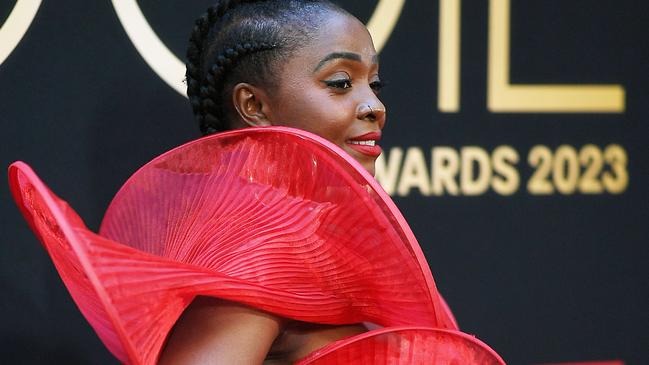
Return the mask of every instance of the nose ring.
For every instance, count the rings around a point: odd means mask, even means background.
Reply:
[[[372,107],[370,107],[372,106],[368,104],[368,108],[370,109],[370,113],[373,114],[374,114],[374,111]]]

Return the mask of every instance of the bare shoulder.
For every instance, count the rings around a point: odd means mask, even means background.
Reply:
[[[197,297],[185,311],[173,328],[159,361],[159,365],[238,364],[259,364],[274,365],[289,364],[332,342],[367,331],[367,326],[363,324],[337,325],[326,325],[293,321],[289,322],[281,318],[238,303],[207,297]]]
[[[164,365],[184,364],[188,365],[199,364],[259,364],[264,361],[273,343],[282,330],[282,318],[236,303],[214,298],[202,297],[197,297],[185,311],[172,330],[160,358],[159,364]]]
[[[270,365],[291,364],[313,352],[333,342],[349,337],[363,333],[368,331],[368,325],[360,323],[345,325],[328,325],[311,323],[299,322],[294,321],[286,324],[281,334],[273,344],[266,360],[265,365]]]

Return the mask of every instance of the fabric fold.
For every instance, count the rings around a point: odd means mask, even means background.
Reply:
[[[107,210],[99,234],[91,232],[69,205],[54,195],[28,166],[20,161],[10,166],[9,175],[13,196],[30,225],[47,250],[72,297],[104,344],[120,361],[130,364],[155,364],[171,327],[197,295],[212,296],[245,304],[287,318],[314,323],[337,324],[372,322],[384,327],[419,326],[456,331],[458,326],[437,290],[420,247],[401,214],[375,180],[349,156],[330,142],[307,132],[281,127],[243,129],[205,137],[171,150],[142,167],[121,188]]]

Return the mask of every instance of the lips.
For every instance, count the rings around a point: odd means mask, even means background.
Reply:
[[[358,136],[354,137],[346,141],[346,145],[352,149],[362,154],[372,157],[377,157],[381,154],[382,150],[380,146],[376,143],[381,139],[381,132],[371,132]]]

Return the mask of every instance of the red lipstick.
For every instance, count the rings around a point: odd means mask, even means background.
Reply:
[[[382,150],[380,146],[376,143],[381,140],[381,132],[371,132],[358,136],[354,137],[346,141],[346,145],[352,149],[362,154],[373,157],[377,157],[381,154]]]

